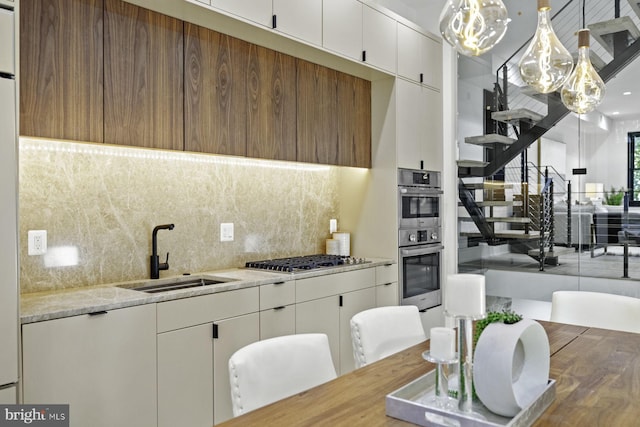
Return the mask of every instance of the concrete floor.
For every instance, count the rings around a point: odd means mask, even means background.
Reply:
[[[594,258],[589,251],[570,251],[559,257],[559,266],[546,265],[543,271],[539,271],[539,262],[527,255],[496,250],[485,252],[481,259],[469,259],[468,254],[460,256],[459,273],[483,273],[486,278],[487,300],[487,310],[511,309],[526,317],[538,320],[549,320],[551,309],[551,296],[555,290],[576,290],[602,292],[632,296],[640,298],[640,248],[629,248],[627,277],[624,277],[624,265],[623,246],[609,246],[606,253],[601,249],[596,250]]]

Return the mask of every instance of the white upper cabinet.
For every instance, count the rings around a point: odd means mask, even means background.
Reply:
[[[202,3],[209,4],[214,7],[268,27],[271,27],[272,23],[272,0],[200,0]]]
[[[330,50],[337,52],[353,59],[358,60],[362,57],[363,41],[363,6],[361,2],[357,0],[324,0],[323,5],[323,47]]]
[[[397,22],[392,18],[366,5],[363,5],[363,59],[366,63],[390,72],[395,73],[397,68],[396,64],[397,48]]]
[[[322,45],[322,0],[273,0],[273,4],[274,26],[275,30],[319,46]]]
[[[441,89],[442,73],[442,52],[441,43],[434,40],[403,24],[398,23],[398,74],[413,81],[425,84],[435,88]]]
[[[396,79],[397,125],[397,164],[399,168],[438,170],[442,170],[442,100],[440,92],[402,79]]]
[[[0,8],[0,72],[14,74],[15,70],[14,63],[14,12]]]

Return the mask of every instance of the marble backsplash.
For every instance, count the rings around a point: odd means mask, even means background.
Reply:
[[[161,230],[158,234],[158,251],[162,262],[169,251],[170,270],[161,272],[161,276],[238,267],[246,261],[323,252],[330,218],[335,218],[338,211],[337,202],[338,170],[334,167],[113,146],[21,138],[19,167],[20,269],[21,293],[28,293],[148,278],[152,228],[157,224],[175,223],[173,231]],[[47,230],[48,250],[46,255],[29,256],[27,249],[27,230]],[[235,239],[231,242],[220,242],[220,223],[234,222]]]

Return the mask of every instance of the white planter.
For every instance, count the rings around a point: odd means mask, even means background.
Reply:
[[[550,354],[548,338],[544,329],[540,324],[530,319],[524,319],[514,324],[492,323],[485,328],[480,337],[476,346],[473,367],[473,376],[476,393],[483,404],[491,411],[502,416],[513,417],[538,397],[545,389],[549,376]]]

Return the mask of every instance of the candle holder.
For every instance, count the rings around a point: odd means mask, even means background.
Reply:
[[[446,373],[443,366],[453,365],[458,362],[457,352],[454,359],[446,360],[440,359],[432,356],[430,351],[426,351],[421,355],[424,359],[432,363],[436,364],[436,376],[435,380],[436,384],[435,391],[435,397],[430,400],[427,404],[431,404],[436,407],[447,410],[455,410],[457,405],[455,404],[456,400],[449,397],[448,382],[448,368]]]
[[[473,321],[482,319],[486,315],[472,316],[462,316],[455,316],[458,323],[459,379],[458,404],[458,409],[463,412],[468,413],[473,412],[472,408],[473,396]]]

